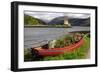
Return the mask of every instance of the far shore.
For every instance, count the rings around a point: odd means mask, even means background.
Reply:
[[[29,28],[33,28],[37,27],[42,28],[49,28],[47,27],[52,28],[71,28],[71,26],[61,25],[24,25],[24,27]]]

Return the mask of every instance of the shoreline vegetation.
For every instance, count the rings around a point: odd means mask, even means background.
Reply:
[[[31,48],[27,49],[29,48],[25,48],[24,51],[24,60],[25,62],[34,61],[43,61],[58,60],[66,60],[81,59],[85,59],[89,58],[89,55],[88,55],[90,51],[90,32],[87,31],[83,32],[85,31],[82,31],[78,32],[69,32],[73,34],[76,33],[80,34],[84,37],[81,38],[83,38],[85,43],[78,48],[71,52],[64,52],[64,53],[60,55],[54,56],[39,57],[35,56],[34,51],[32,54]],[[42,20],[36,18],[25,14],[24,17],[24,28],[37,28],[35,27],[42,28],[72,28],[73,26],[74,25],[70,26],[67,24],[69,23],[65,24],[64,21],[61,21],[64,23],[53,23],[55,24],[51,23],[47,23]],[[70,37],[72,36],[68,34],[69,35],[65,35],[59,38],[58,37],[58,41],[56,38],[56,45],[52,44],[54,41],[55,43],[54,39],[52,42],[51,40],[51,44],[49,42],[47,45],[52,45],[48,48],[45,49],[57,48],[61,48],[65,46],[67,46],[71,44],[76,43],[80,40],[80,38],[78,39],[74,37]],[[89,25],[89,21],[90,20],[87,20],[83,22],[85,23],[83,24],[87,24],[88,26],[85,26],[88,27]],[[76,19],[73,19],[72,21],[76,21]],[[42,47],[44,46],[40,46],[40,50],[41,48]],[[76,22],[71,22],[72,24]],[[67,39],[67,41],[66,41],[63,39]],[[81,26],[84,27],[86,27],[83,25]],[[82,24],[81,22],[78,23]],[[89,33],[89,35],[86,34]],[[68,20],[70,21],[72,20]],[[79,26],[78,24],[77,26]],[[39,47],[38,48],[39,50]]]
[[[49,24],[41,20],[28,15],[24,15],[24,27],[35,28],[35,27],[44,28],[48,27],[47,28],[49,27],[50,28],[70,28],[71,26],[66,25],[62,23],[63,24]]]
[[[31,28],[39,27],[40,28],[71,28],[71,26],[61,25],[24,25],[24,27]]]
[[[85,43],[79,48],[74,51],[70,52],[65,52],[64,54],[55,56],[51,56],[41,57],[35,57],[31,54],[31,50],[29,49],[24,49],[24,60],[25,62],[32,61],[43,61],[56,60],[66,60],[79,59],[87,59],[88,53],[90,50],[90,33],[88,36],[85,32],[85,34],[82,32],[85,36],[83,38]],[[68,36],[69,36],[69,35],[68,34]],[[66,35],[66,37],[67,37],[67,36]],[[88,58],[89,58],[89,57],[88,56]]]

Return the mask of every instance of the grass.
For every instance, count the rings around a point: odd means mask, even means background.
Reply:
[[[33,59],[31,54],[30,49],[25,48],[24,51],[24,61],[31,61]]]
[[[81,39],[82,38],[78,39],[79,38],[75,37],[75,35],[70,35],[72,34],[68,35],[64,35],[61,37],[60,37],[56,40],[54,48],[60,48],[71,45],[71,44],[75,43]],[[78,33],[76,34],[79,34],[81,36],[83,35]]]
[[[84,39],[85,42],[81,47],[76,50],[72,52],[67,53],[69,52],[66,53],[66,52],[62,55],[52,57],[52,56],[42,58],[44,59],[42,60],[64,60],[77,59],[83,59],[87,58],[87,52],[89,51],[90,47],[90,38],[87,36],[85,36]]]
[[[81,47],[74,51],[73,52],[65,53],[62,55],[51,57],[53,56],[45,57],[44,56],[43,60],[64,60],[68,59],[66,60],[75,59],[83,59],[87,58],[87,52],[89,51],[90,47],[90,38],[87,36],[85,36],[84,39],[85,42]]]
[[[57,60],[66,60],[79,59],[86,59],[88,55],[87,56],[89,49],[90,51],[90,35],[86,35],[84,38],[84,42],[85,42],[82,46],[74,51],[70,52],[65,52],[64,54],[56,56],[49,56],[45,57],[35,58],[31,55],[31,53],[29,49],[25,49],[24,52],[24,61],[44,61]]]

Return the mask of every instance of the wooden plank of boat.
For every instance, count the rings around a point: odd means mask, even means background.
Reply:
[[[80,41],[74,44],[72,44],[68,46],[61,48],[56,48],[46,49],[40,48],[36,49],[35,47],[35,51],[37,51],[37,54],[40,56],[54,56],[62,54],[64,54],[64,52],[70,52],[78,48],[82,45],[84,44],[84,40],[83,37]]]

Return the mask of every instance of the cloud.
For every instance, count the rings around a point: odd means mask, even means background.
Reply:
[[[90,16],[90,14],[76,13],[69,13],[65,12],[67,13],[59,12],[44,12],[40,11],[42,12],[38,11],[25,11],[25,14],[29,15],[36,18],[43,20],[46,20],[48,22],[53,19],[57,17],[66,16],[69,18],[78,18],[83,19],[91,17]]]
[[[89,18],[90,16],[90,14],[80,14],[76,13],[78,14],[66,14],[66,16],[68,16],[70,18],[81,18],[79,19]]]

